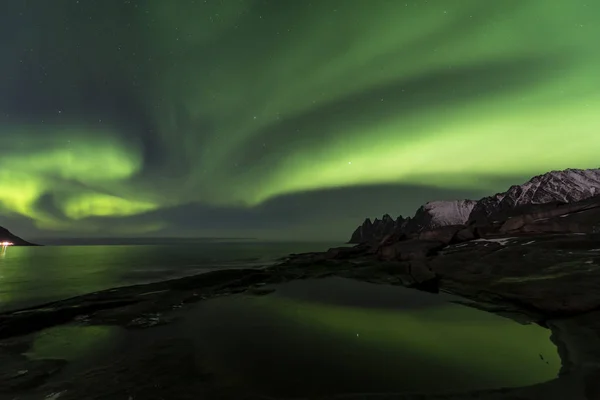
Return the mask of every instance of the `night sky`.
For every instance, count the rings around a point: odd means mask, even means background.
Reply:
[[[26,237],[124,236],[245,236],[287,239],[345,239],[366,216],[410,214],[423,202],[438,199],[478,198],[552,169],[598,167],[600,157],[600,2],[589,0],[297,0],[2,0],[0,10],[0,225]]]

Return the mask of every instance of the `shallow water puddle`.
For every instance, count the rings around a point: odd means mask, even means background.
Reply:
[[[192,333],[196,348],[202,352],[205,363],[208,354],[211,367],[219,375],[251,391],[272,396],[289,396],[368,392],[438,392],[521,386],[547,381],[557,377],[560,366],[557,350],[550,340],[550,331],[536,325],[522,325],[505,318],[449,302],[452,296],[434,295],[403,288],[370,284],[337,278],[314,281],[302,281],[281,285],[274,294],[262,297],[234,296],[211,300],[197,304],[193,318],[188,318],[185,330]]]
[[[42,330],[35,335],[30,349],[25,354],[28,358],[33,360],[40,359],[61,359],[69,361],[79,361],[101,355],[105,352],[114,348],[118,342],[118,338],[122,337],[124,331],[120,328],[115,326],[93,325],[89,326],[65,325]]]

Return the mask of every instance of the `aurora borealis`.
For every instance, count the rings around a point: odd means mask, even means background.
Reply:
[[[409,214],[424,201],[447,198],[479,197],[552,169],[597,167],[600,148],[600,24],[600,3],[584,0],[510,0],[491,2],[476,0],[333,0],[311,1],[241,0],[171,1],[149,0],[5,0],[0,11],[0,139],[0,224],[20,234],[37,236],[110,235],[206,235],[298,236],[346,238],[351,228],[367,216],[387,212]]]

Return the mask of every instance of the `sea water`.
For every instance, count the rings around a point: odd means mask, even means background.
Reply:
[[[20,308],[27,307],[101,290],[128,285],[151,282],[197,274],[217,269],[234,268],[259,268],[273,263],[278,258],[293,253],[313,251],[322,251],[340,243],[273,242],[239,241],[187,241],[183,244],[123,245],[16,247],[10,247],[0,254],[0,312]]]

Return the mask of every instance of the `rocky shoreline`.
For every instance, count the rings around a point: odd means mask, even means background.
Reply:
[[[513,213],[502,220],[486,225],[453,225],[402,237],[389,236],[377,243],[365,243],[350,247],[333,248],[326,252],[291,255],[276,265],[261,269],[222,270],[176,280],[107,290],[28,309],[0,314],[0,353],[5,365],[23,362],[21,354],[26,343],[18,339],[44,328],[74,322],[90,325],[114,325],[129,329],[143,329],[170,323],[175,311],[180,312],[189,304],[216,297],[239,293],[266,295],[273,291],[272,285],[302,279],[335,276],[382,284],[402,286],[430,292],[447,292],[464,298],[463,304],[505,316],[521,323],[536,323],[549,329],[562,361],[561,373],[555,380],[534,386],[448,395],[371,395],[351,396],[346,398],[409,399],[600,399],[600,232],[600,198],[595,197],[577,203],[558,205],[544,205],[528,213]],[[8,394],[40,385],[63,365],[61,360],[48,360],[38,366],[38,373],[21,375],[7,372],[0,376],[0,390]]]
[[[165,282],[108,290],[29,309],[0,315],[0,339],[3,344],[43,328],[75,321],[91,325],[116,325],[129,329],[141,329],[169,323],[173,310],[185,309],[187,304],[225,295],[242,292],[254,295],[267,295],[271,292],[270,285],[298,279],[338,276],[384,284],[400,285],[431,291],[446,291],[466,298],[463,304],[503,315],[522,323],[533,322],[549,328],[562,360],[561,375],[554,381],[528,388],[520,388],[464,394],[447,397],[433,396],[417,397],[421,399],[447,398],[520,399],[553,398],[592,399],[600,393],[600,302],[598,283],[600,278],[600,237],[596,235],[572,235],[551,235],[490,241],[476,240],[465,246],[449,245],[437,250],[437,255],[427,256],[434,270],[424,271],[425,261],[414,258],[405,262],[377,260],[367,253],[357,257],[358,248],[336,249],[326,253],[293,256],[279,265],[261,270],[226,270]],[[50,360],[41,366],[41,376],[3,377],[1,388],[19,390],[25,387],[34,387],[62,366],[59,360]],[[535,273],[529,268],[518,267],[535,263]],[[564,397],[549,397],[561,391]],[[410,399],[406,395],[387,398]],[[465,258],[473,261],[465,264]]]

